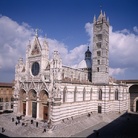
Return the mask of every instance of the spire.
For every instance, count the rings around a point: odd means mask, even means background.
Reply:
[[[102,20],[103,16],[102,9],[101,12],[98,18],[98,20]]]
[[[35,29],[35,36],[38,37],[38,29]]]
[[[106,17],[105,11],[104,13],[104,17]]]
[[[18,61],[18,62],[20,65],[23,64],[23,58],[21,56]]]
[[[41,54],[42,47],[41,46],[38,36],[38,29],[35,29],[35,36],[33,44],[31,47],[30,55],[36,55]]]
[[[89,50],[89,45],[87,50],[88,52]]]
[[[102,8],[100,14],[102,15]]]
[[[46,38],[46,34],[45,33],[44,40],[43,42],[47,44]]]
[[[29,51],[31,47],[31,42],[29,38],[27,49],[25,50]]]
[[[93,23],[97,22],[96,21],[96,16],[94,14]]]

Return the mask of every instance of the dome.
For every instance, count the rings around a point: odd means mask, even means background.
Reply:
[[[83,60],[78,64],[78,68],[82,69],[83,67],[83,69],[86,68],[92,68],[92,63],[90,59],[89,60],[85,59],[87,60]]]

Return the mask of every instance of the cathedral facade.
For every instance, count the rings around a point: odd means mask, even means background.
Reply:
[[[45,38],[42,45],[39,40],[38,34],[36,33],[33,43],[28,45],[26,51],[26,61],[24,62],[22,58],[19,59],[17,64],[15,68],[15,80],[14,95],[17,99],[14,104],[14,112],[19,115],[23,115],[30,118],[40,120],[50,120],[53,124],[64,120],[65,119],[71,119],[82,115],[94,113],[100,113],[98,114],[113,112],[124,112],[128,110],[129,102],[129,97],[128,86],[122,83],[118,83],[113,79],[109,75],[109,22],[106,17],[106,15],[101,12],[98,18],[94,17],[93,24],[93,43],[92,54],[89,50],[89,46],[86,50],[84,59],[79,63],[77,68],[73,68],[63,65],[58,51],[53,51],[53,55],[52,59],[49,59],[49,47]]]

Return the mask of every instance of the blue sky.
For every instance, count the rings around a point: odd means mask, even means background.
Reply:
[[[92,25],[94,15],[99,16],[100,10],[105,11],[107,17],[109,17],[111,28],[111,52],[110,59],[111,75],[118,79],[138,79],[138,75],[137,71],[138,67],[138,61],[132,57],[138,57],[135,52],[135,48],[137,48],[138,40],[138,4],[138,0],[0,0],[0,22],[5,21],[5,24],[0,25],[0,31],[4,33],[0,34],[1,40],[0,44],[1,48],[0,63],[0,81],[4,81],[6,82],[14,80],[14,67],[18,60],[19,56],[25,56],[26,41],[30,39],[33,35],[34,31],[33,30],[37,28],[39,29],[39,35],[42,37],[47,36],[49,42],[65,49],[65,52],[68,58],[75,55],[73,53],[77,48],[79,58],[78,57],[74,57],[74,61],[70,59],[70,63],[67,65],[71,65],[78,64],[84,57],[83,53],[87,49],[87,45],[91,44],[91,40],[92,34],[90,29]],[[19,36],[16,32],[19,27],[21,27],[20,34]],[[16,56],[13,56],[11,52],[11,48],[15,54],[16,52]],[[118,40],[123,40],[119,43],[117,43]],[[19,42],[15,44],[9,42]],[[8,45],[8,50],[6,53],[6,48]],[[83,52],[81,54],[78,52]],[[8,64],[7,66],[3,64]],[[12,34],[12,38],[10,37]],[[8,28],[10,29],[3,29]],[[9,36],[6,38],[4,37]]]
[[[33,28],[38,28],[43,31],[42,32],[38,32],[43,34],[44,36],[46,33],[48,37],[58,39],[56,40],[62,41],[68,44],[70,49],[74,48],[73,47],[79,45],[77,44],[87,43],[89,38],[85,32],[85,31],[84,27],[85,23],[93,21],[93,17],[94,15],[98,16],[101,10],[100,5],[102,5],[102,10],[105,11],[110,20],[110,24],[113,26],[114,30],[121,30],[125,28],[132,30],[134,25],[135,27],[138,23],[138,19],[137,17],[138,11],[137,7],[138,5],[138,1],[136,0],[1,0],[0,3],[0,12],[1,14],[9,17],[20,24],[23,22],[25,22],[31,26]]]

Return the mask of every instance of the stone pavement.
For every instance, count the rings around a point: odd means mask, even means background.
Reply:
[[[127,113],[129,114],[125,114],[115,120],[98,130],[98,138],[138,138],[138,113]],[[92,134],[87,137],[89,138],[93,138],[97,137],[96,134],[97,133],[92,133]]]
[[[90,129],[99,129],[112,121],[120,116],[121,114],[116,113],[100,114],[91,114],[89,117],[86,115],[76,118],[68,120],[64,120],[62,123],[55,125],[51,131],[47,130],[47,131],[43,133],[43,122],[38,122],[38,127],[36,127],[36,122],[33,122],[33,124],[31,124],[31,120],[26,118],[24,118],[22,119],[20,124],[16,125],[14,119],[14,122],[12,122],[12,117],[16,118],[16,117],[13,113],[9,113],[7,114],[1,114],[0,117],[0,134],[1,132],[1,127],[3,127],[5,128],[5,132],[2,133],[5,135],[11,137],[73,137],[78,137],[76,136],[86,137],[91,134],[92,130]],[[27,126],[22,126],[22,122],[27,122]]]
[[[96,137],[101,138],[138,138],[138,113],[133,113],[129,112],[131,113],[126,113],[122,115],[118,118],[109,123],[105,122],[102,122],[83,131],[72,136],[73,137],[81,137],[94,138],[98,138]]]
[[[93,130],[98,130],[98,129],[103,127],[104,126],[108,124],[106,122],[102,122],[100,123],[99,123],[81,132],[71,136],[72,137],[76,137],[74,138],[79,137],[87,137],[93,133]]]

